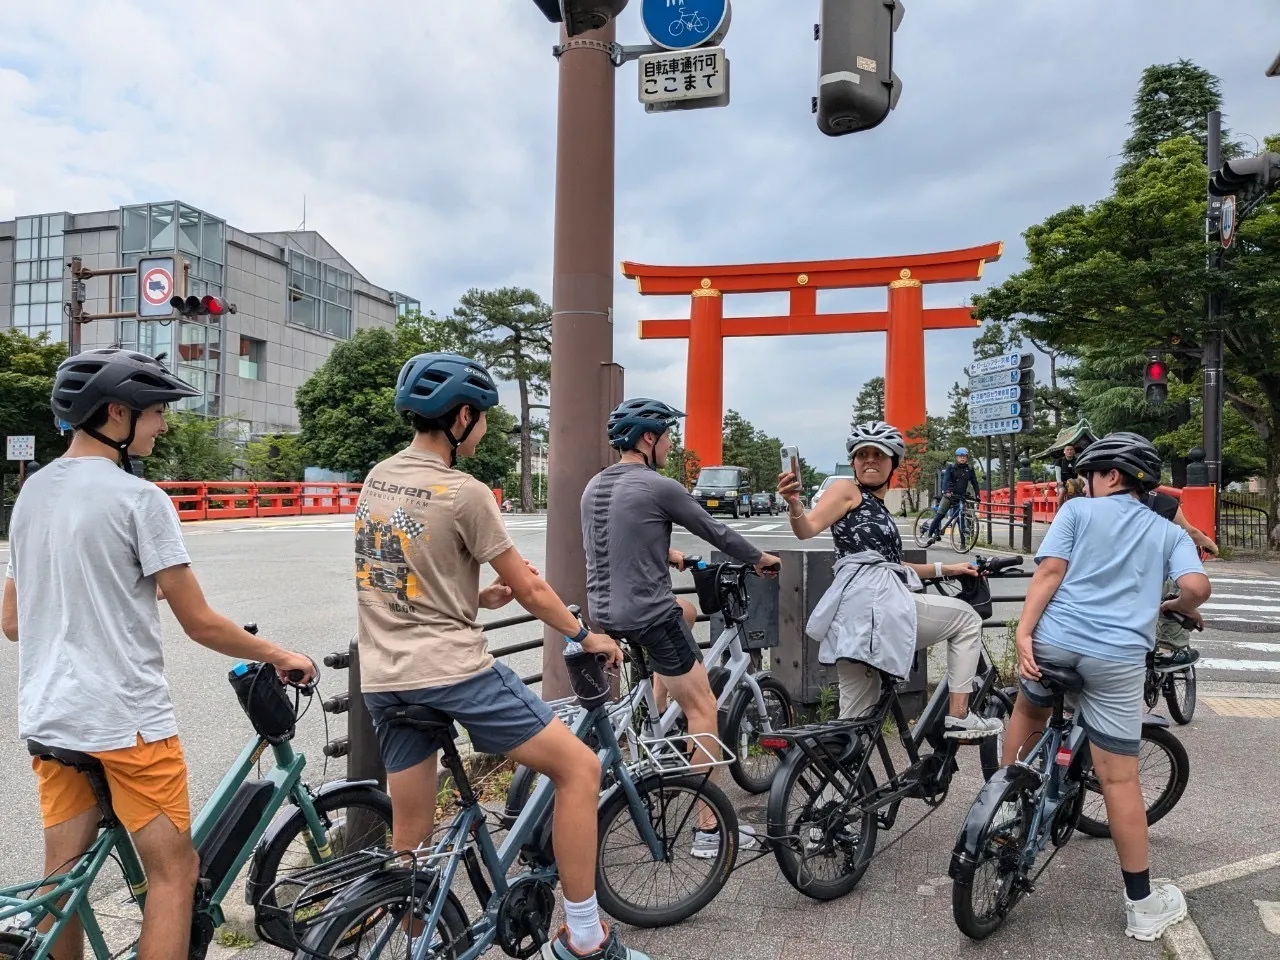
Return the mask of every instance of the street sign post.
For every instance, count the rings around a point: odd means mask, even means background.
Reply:
[[[1029,369],[1012,369],[975,376],[971,376],[969,384],[971,391],[1028,383],[1032,382],[1034,377],[1034,371]]]
[[[648,112],[723,106],[730,102],[729,63],[723,47],[705,47],[691,53],[659,53],[642,55],[638,60],[639,98]]]
[[[6,460],[26,462],[35,458],[35,435],[30,435],[7,436],[6,449]]]
[[[968,367],[969,377],[973,377],[1003,371],[1025,369],[1034,369],[1034,355],[1030,353],[1023,353],[1019,351],[1013,351],[1003,355],[973,362]]]
[[[654,44],[669,50],[686,50],[709,44],[718,44],[727,33],[731,16],[730,0],[644,0],[642,7],[642,22],[646,32]]]
[[[150,257],[139,260],[137,267],[138,305],[137,314],[140,319],[169,319],[174,315],[170,300],[175,294],[175,257],[167,257]]]
[[[1219,233],[1221,245],[1225,249],[1231,246],[1235,235],[1236,223],[1236,198],[1234,194],[1222,198],[1219,213]]]
[[[1030,431],[1033,425],[1034,369],[1034,354],[1012,351],[1003,355],[976,361],[969,366],[969,431],[971,436],[980,437],[1000,436]]]

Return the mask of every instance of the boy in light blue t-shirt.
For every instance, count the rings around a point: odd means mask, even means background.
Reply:
[[[1053,697],[1039,682],[1041,664],[1069,668],[1084,678],[1084,689],[1072,706],[1088,737],[1095,770],[1101,784],[1126,889],[1127,935],[1151,942],[1187,915],[1184,895],[1172,883],[1150,881],[1145,804],[1138,777],[1146,656],[1155,646],[1157,621],[1161,610],[1175,611],[1202,623],[1196,609],[1210,597],[1210,585],[1188,533],[1151,511],[1138,497],[1159,483],[1161,460],[1151,442],[1134,433],[1115,433],[1098,441],[1078,457],[1076,468],[1089,494],[1064,503],[1041,547],[1016,635],[1021,688],[1005,737],[1003,763],[1010,764],[1034,744],[1049,715]],[[1163,584],[1171,578],[1181,590],[1176,599],[1161,603]]]

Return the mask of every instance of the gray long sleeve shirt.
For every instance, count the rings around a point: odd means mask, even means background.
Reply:
[[[622,635],[637,633],[669,615],[675,602],[668,564],[672,525],[679,525],[740,562],[756,564],[762,552],[727,526],[711,518],[679,483],[639,463],[619,463],[605,469],[589,481],[581,500],[581,521],[587,565],[587,585],[590,622],[599,629]]]

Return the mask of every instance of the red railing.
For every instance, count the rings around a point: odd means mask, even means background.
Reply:
[[[1215,492],[1212,487],[1190,486],[1183,488],[1160,486],[1158,490],[1180,500],[1184,515],[1189,522],[1210,537],[1214,537]],[[1055,482],[1020,482],[1015,483],[1014,502],[1019,507],[1029,501],[1032,505],[1032,520],[1038,522],[1050,523],[1056,515],[1058,507],[1057,487]],[[984,520],[988,511],[994,519],[1008,518],[1010,490],[1006,487],[991,490],[989,511],[987,491],[982,491],[981,499],[983,503],[980,513]],[[1015,511],[1015,521],[1020,515]]]
[[[350,514],[355,512],[362,484],[323,482],[310,483],[254,482],[163,482],[156,485],[168,493],[182,521],[299,516],[317,514]]]

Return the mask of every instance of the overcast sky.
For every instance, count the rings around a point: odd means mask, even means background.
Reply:
[[[319,230],[373,282],[418,296],[426,308],[446,313],[469,286],[528,285],[550,298],[556,68],[549,51],[557,35],[529,0],[365,0],[361,2],[228,0],[167,4],[106,0],[0,4],[0,217],[179,198],[252,231],[298,227],[306,194],[307,227]],[[809,109],[817,72],[816,0],[737,0],[726,46],[734,67],[730,107],[647,116],[637,101],[635,64],[617,70],[617,259],[676,264],[770,261],[926,252],[1004,240],[1005,254],[977,284],[926,286],[926,305],[954,305],[1021,268],[1023,229],[1070,203],[1095,201],[1108,189],[1142,68],[1187,57],[1222,78],[1228,124],[1243,141],[1280,131],[1280,80],[1263,76],[1280,47],[1280,0],[1021,0],[909,0],[893,64],[905,87],[897,110],[874,131],[830,140],[819,133]],[[859,384],[884,370],[882,335],[728,340],[724,402],[828,470],[840,453]],[[637,341],[637,318],[684,315],[688,298],[641,298],[618,276],[614,351],[626,370],[627,393],[684,402],[684,343]],[[928,335],[930,412],[943,412],[947,390],[971,355],[968,330]],[[883,291],[820,295],[819,309],[883,309]],[[784,297],[728,297],[729,316],[785,310]],[[632,0],[618,30],[623,43],[643,43],[639,0]]]

